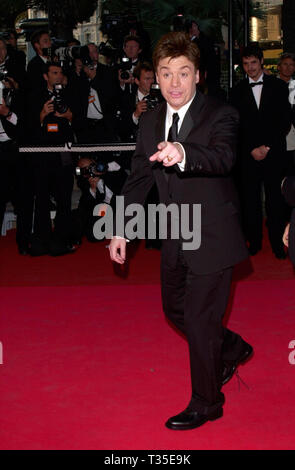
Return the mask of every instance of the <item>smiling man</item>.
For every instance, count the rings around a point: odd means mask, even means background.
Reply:
[[[232,376],[239,363],[251,356],[252,348],[241,337],[222,326],[222,319],[227,305],[231,281],[232,267],[248,256],[240,225],[237,196],[230,174],[235,160],[235,150],[238,115],[233,108],[201,94],[197,88],[199,77],[199,50],[186,34],[181,32],[173,32],[164,36],[156,46],[153,57],[157,80],[165,101],[152,111],[147,111],[142,117],[131,173],[123,189],[126,207],[132,203],[143,203],[152,185],[156,182],[158,188],[160,202],[168,206],[172,204],[189,206],[191,216],[195,204],[200,204],[202,213],[201,242],[199,249],[184,250],[183,238],[175,239],[171,236],[162,241],[161,279],[163,308],[167,317],[186,336],[189,346],[192,388],[189,405],[184,411],[168,419],[166,425],[169,429],[178,430],[192,429],[222,416],[224,399],[221,388]],[[113,261],[123,265],[126,258],[126,245],[125,234],[117,232],[110,245],[110,256]],[[167,384],[167,395],[175,384]],[[188,222],[180,217],[180,225]],[[168,220],[168,234],[172,223]]]

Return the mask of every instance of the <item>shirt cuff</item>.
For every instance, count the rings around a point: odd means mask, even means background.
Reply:
[[[135,125],[138,125],[139,121],[139,118],[135,117],[134,113],[133,112],[132,118]]]
[[[130,241],[130,240],[120,236],[113,236],[112,239],[122,239],[126,241],[128,244]]]
[[[179,168],[182,172],[185,170],[186,160],[186,155],[185,150],[182,144],[178,142],[174,142],[174,143],[179,145],[179,147],[180,145],[183,151],[183,160],[181,162],[177,163]]]

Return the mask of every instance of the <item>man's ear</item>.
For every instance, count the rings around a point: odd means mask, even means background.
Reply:
[[[196,72],[196,84],[198,84],[200,80],[200,74],[198,69]]]
[[[48,75],[45,73],[43,73],[43,77],[45,81],[48,81]]]
[[[139,81],[136,77],[135,80],[134,80],[136,85],[139,86]]]

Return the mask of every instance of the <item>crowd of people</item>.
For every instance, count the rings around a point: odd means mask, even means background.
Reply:
[[[0,226],[2,224],[7,202],[11,200],[17,217],[16,243],[20,254],[38,256],[48,254],[56,256],[75,252],[83,237],[95,242],[92,229],[94,222],[93,209],[98,203],[114,204],[114,196],[120,193],[130,169],[131,153],[117,154],[110,152],[79,155],[69,152],[19,153],[18,147],[40,145],[52,147],[72,142],[84,145],[136,141],[141,116],[148,111],[154,109],[163,98],[157,87],[151,56],[143,54],[143,45],[140,37],[131,34],[125,37],[120,56],[116,58],[116,63],[101,63],[97,45],[92,43],[81,47],[74,39],[67,47],[76,46],[77,56],[63,62],[55,53],[48,32],[41,30],[32,34],[31,43],[36,54],[27,64],[25,54],[17,49],[16,34],[0,39],[0,157],[1,164],[0,199]],[[278,76],[272,76],[265,70],[262,51],[256,45],[243,49],[241,64],[246,76],[230,93],[229,101],[240,113],[240,127],[237,162],[234,171],[241,202],[244,230],[251,254],[255,255],[262,247],[263,193],[270,242],[275,256],[280,259],[286,258],[282,237],[291,212],[281,194],[281,184],[284,177],[294,173],[295,132],[293,115],[295,58],[292,54],[283,54],[278,65]],[[201,55],[199,89],[204,93],[221,99],[220,72],[212,44],[200,31],[196,22],[191,22],[188,32],[192,40],[198,45]],[[72,209],[72,195],[76,166],[80,169],[77,182],[82,194],[77,207]],[[157,193],[154,187],[147,201],[157,202]],[[56,213],[53,223],[50,217],[53,209]]]

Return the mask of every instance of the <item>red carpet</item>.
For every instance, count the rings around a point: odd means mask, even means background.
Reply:
[[[295,302],[293,269],[289,261],[278,261],[272,255],[267,244],[259,255],[236,269],[234,290],[228,324],[255,347],[255,355],[248,364],[238,369],[245,386],[234,377],[224,388],[226,399],[223,418],[193,431],[175,432],[165,429],[164,422],[169,416],[182,410],[190,398],[189,368],[186,342],[169,327],[164,318],[161,309],[157,251],[148,251],[141,245],[130,262],[128,278],[115,276],[104,243],[92,244],[84,243],[76,254],[58,258],[43,257],[34,259],[19,256],[14,245],[14,232],[9,232],[8,236],[0,238],[1,272],[1,305],[0,338],[3,348],[3,363],[0,367],[0,449],[184,449],[294,449],[295,435],[294,427],[295,417],[294,397],[295,381],[295,366],[289,363],[289,343],[295,339]]]

